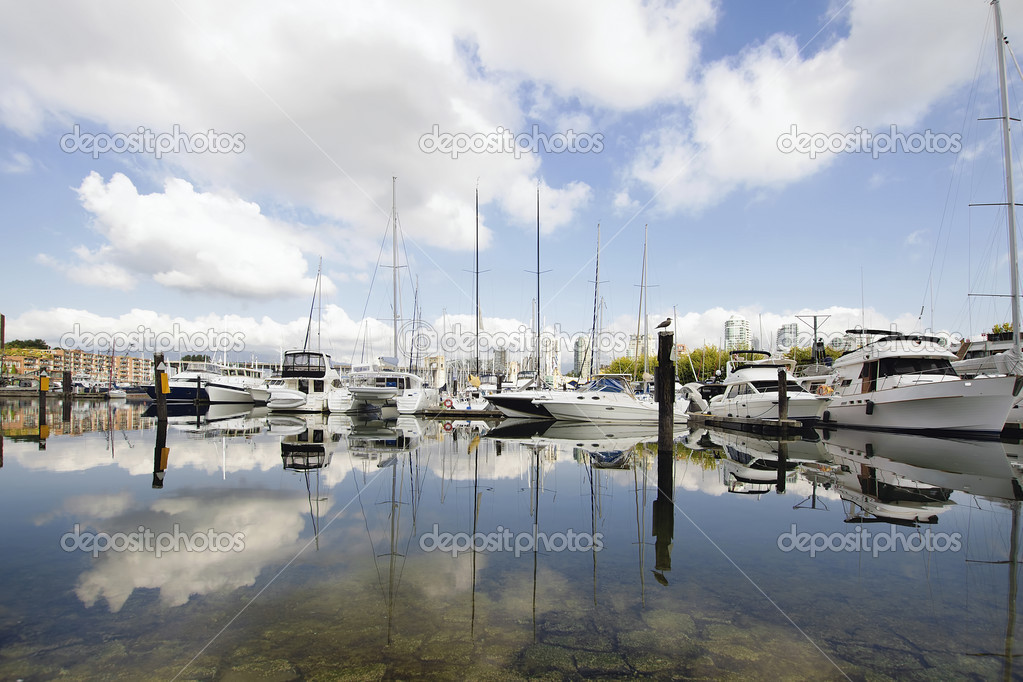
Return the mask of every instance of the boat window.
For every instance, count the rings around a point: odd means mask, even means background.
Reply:
[[[910,357],[895,357],[891,358],[885,358],[879,361],[879,373],[881,377],[912,374],[927,374],[956,376],[955,372],[948,359],[942,358]]]
[[[765,381],[757,381],[753,382],[753,386],[760,392],[776,392],[778,388],[778,382],[767,380]],[[793,381],[788,381],[786,384],[786,389],[787,393],[796,393],[807,392],[805,388]]]

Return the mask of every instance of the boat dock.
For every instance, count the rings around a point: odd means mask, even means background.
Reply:
[[[767,436],[785,438],[791,436],[797,436],[813,429],[794,419],[769,419],[738,417],[721,417],[706,413],[690,413],[688,419],[690,426],[707,426],[725,430],[749,432]]]

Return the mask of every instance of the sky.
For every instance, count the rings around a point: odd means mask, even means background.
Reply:
[[[780,325],[809,314],[828,316],[821,333],[831,336],[855,325],[973,336],[1009,319],[1009,253],[1004,207],[976,205],[1006,201],[1000,130],[999,107],[992,11],[986,0],[786,2],[654,0],[642,2],[472,3],[56,2],[43,9],[31,3],[5,2],[0,35],[0,196],[4,209],[0,304],[8,338],[36,338],[93,351],[103,336],[142,351],[228,349],[233,357],[270,359],[307,341],[342,361],[392,354],[392,205],[397,212],[400,346],[436,352],[443,336],[449,356],[474,352],[474,266],[478,243],[480,315],[485,336],[528,337],[533,326],[539,226],[541,321],[563,339],[589,334],[594,320],[595,253],[600,232],[599,325],[623,338],[635,332],[644,290],[650,327],[671,316],[679,342],[722,345],[725,319],[742,314],[765,346]],[[1009,2],[1002,7],[1009,42],[1023,34],[1023,7]],[[1010,114],[1019,118],[1023,79],[1008,56]],[[411,342],[413,309],[421,321]],[[311,302],[321,268],[318,304]],[[1023,149],[1017,124],[1012,145]]]

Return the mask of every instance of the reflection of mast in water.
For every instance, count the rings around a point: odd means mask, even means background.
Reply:
[[[532,507],[533,525],[533,553],[534,557],[533,576],[532,613],[533,635],[533,644],[537,642],[536,609],[538,559],[539,494],[541,485],[540,476],[540,445],[536,442],[533,447],[534,453],[534,471]]]
[[[636,513],[637,533],[637,542],[640,574],[641,596],[641,604],[645,605],[645,550],[643,537],[645,537],[645,518],[642,512],[646,509],[647,487],[647,480],[645,464],[645,456],[642,461],[644,462],[644,472],[642,486],[642,504],[640,500],[640,485],[638,477],[637,466],[633,466],[634,478],[634,492]]]
[[[471,550],[471,565],[472,577],[471,600],[471,621],[470,632],[471,638],[475,643],[475,618],[476,608],[475,599],[477,572],[477,559],[476,540],[478,529],[478,521],[480,502],[483,493],[479,486],[479,451],[480,439],[478,434],[469,445],[469,452],[474,456],[474,501]],[[488,490],[493,488],[484,488]]]
[[[1016,500],[1011,503],[1012,515],[1012,521],[1010,545],[1009,576],[1008,609],[1005,642],[1005,651],[1003,665],[1003,680],[1011,680],[1013,659],[1012,648],[1016,615],[1016,605],[1018,570],[1017,564],[1019,531],[1020,501]]]

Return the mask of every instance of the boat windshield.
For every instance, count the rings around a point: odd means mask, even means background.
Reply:
[[[775,392],[778,390],[778,381],[765,380],[767,381],[756,381],[752,382],[757,391],[762,393]],[[788,381],[786,384],[786,393],[794,393],[807,392],[805,388],[793,381]]]
[[[912,374],[920,374],[958,376],[947,358],[909,357],[892,357],[879,360],[879,375],[883,377]]]
[[[626,382],[622,379],[614,377],[597,377],[588,385],[587,390],[591,392],[628,393],[630,392]]]

